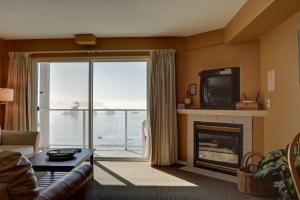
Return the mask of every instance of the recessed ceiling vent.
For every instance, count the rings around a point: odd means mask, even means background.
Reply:
[[[91,34],[76,34],[75,37],[75,43],[79,45],[92,46],[96,45],[97,43],[97,39],[95,35]]]

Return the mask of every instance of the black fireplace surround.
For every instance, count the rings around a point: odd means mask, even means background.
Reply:
[[[236,174],[236,170],[240,167],[241,161],[243,154],[243,125],[239,124],[216,123],[208,122],[194,121],[194,166],[213,170],[231,174]]]

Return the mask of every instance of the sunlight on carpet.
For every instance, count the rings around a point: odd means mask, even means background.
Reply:
[[[150,167],[149,163],[145,162],[118,162],[104,161],[100,161],[95,163],[94,172],[94,177],[97,182],[102,185],[113,185],[124,186],[128,185],[135,186],[187,186],[191,187],[196,185],[187,181],[172,175],[155,168]]]

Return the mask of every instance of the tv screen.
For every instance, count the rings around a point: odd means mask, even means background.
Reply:
[[[230,77],[210,77],[206,79],[206,84],[205,82],[206,87],[204,88],[206,95],[205,94],[206,101],[211,103],[214,104],[230,104],[232,101],[232,78]]]
[[[240,85],[239,74],[239,68],[230,68],[228,69],[210,70],[204,71],[200,73],[201,79],[200,87],[201,89],[200,101],[201,103],[201,108],[220,109],[235,109],[235,103],[239,101],[239,93],[240,93],[239,89]]]

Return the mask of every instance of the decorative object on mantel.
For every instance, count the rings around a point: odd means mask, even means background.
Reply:
[[[239,101],[241,102],[236,103],[236,109],[239,110],[258,110],[260,107],[260,105],[258,101],[259,99],[260,93],[258,92],[255,100],[249,100],[245,93],[243,93],[244,100]]]
[[[193,96],[197,95],[197,84],[190,84],[189,87],[189,96]]]
[[[188,108],[189,108],[192,102],[191,98],[189,96],[189,91],[186,92],[186,97],[184,99],[184,103],[187,109]]]
[[[275,193],[273,186],[273,182],[272,179],[267,179],[263,181],[258,180],[255,178],[257,173],[256,173],[254,169],[257,166],[253,164],[249,164],[249,161],[255,156],[260,157],[258,158],[263,159],[263,155],[257,152],[249,152],[244,155],[244,156],[241,163],[241,168],[239,168],[237,172],[238,180],[238,190],[241,192],[257,196],[269,196]]]
[[[185,109],[185,103],[184,102],[180,102],[177,104],[177,108],[180,109]]]
[[[258,171],[256,175],[256,179],[259,180],[273,179],[274,181],[273,187],[277,189],[281,197],[283,197],[279,199],[298,199],[297,195],[291,175],[287,159],[287,154],[289,145],[284,149],[280,149],[271,151],[270,153],[261,160],[258,166]],[[295,165],[298,171],[299,171],[300,167],[300,163],[298,151],[295,151]]]

